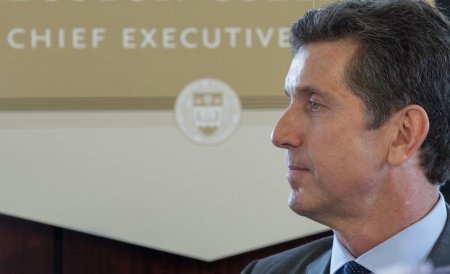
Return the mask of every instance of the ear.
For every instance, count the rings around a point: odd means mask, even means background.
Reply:
[[[422,107],[417,105],[408,105],[401,110],[394,114],[391,121],[393,128],[391,140],[387,159],[390,164],[395,165],[400,165],[410,158],[418,150],[428,134],[429,128],[429,124],[428,115]]]

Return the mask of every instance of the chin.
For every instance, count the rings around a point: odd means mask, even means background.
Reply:
[[[307,214],[307,210],[305,210],[304,205],[304,203],[302,203],[299,201],[299,197],[294,197],[294,195],[296,194],[292,193],[291,194],[288,201],[289,208],[294,212],[302,216],[306,216],[304,215]]]
[[[291,210],[297,214],[301,216],[306,217],[310,219],[314,220],[318,219],[314,216],[318,215],[318,211],[317,204],[316,205],[313,203],[309,203],[304,197],[300,198],[297,192],[296,196],[295,193],[291,193],[289,197],[288,204]]]

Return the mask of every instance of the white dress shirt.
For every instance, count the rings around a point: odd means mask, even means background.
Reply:
[[[427,215],[417,222],[406,228],[368,251],[355,259],[339,240],[337,236],[334,236],[333,243],[330,270],[330,274],[334,274],[337,270],[347,262],[354,260],[371,271],[375,273],[390,266],[402,264],[412,266],[416,266],[424,263],[434,245],[442,231],[447,218],[446,204],[443,196],[440,194],[439,200],[432,210]]]

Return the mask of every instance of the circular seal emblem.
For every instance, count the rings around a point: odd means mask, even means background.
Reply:
[[[187,85],[181,92],[177,98],[175,105],[175,112],[177,124],[184,135],[196,143],[208,145],[216,144],[223,141],[231,135],[237,127],[240,121],[241,105],[239,98],[231,87],[220,80],[206,78],[194,81]]]

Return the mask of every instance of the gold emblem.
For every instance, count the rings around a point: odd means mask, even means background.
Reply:
[[[180,129],[185,136],[197,143],[204,144],[214,144],[225,140],[236,129],[240,119],[241,106],[239,98],[229,85],[217,79],[201,79],[191,83],[184,88],[178,97],[175,106],[175,113],[177,122]]]
[[[218,92],[200,92],[193,94],[194,108],[194,118],[195,124],[200,131],[207,135],[213,134],[221,125],[222,105],[222,94]]]

